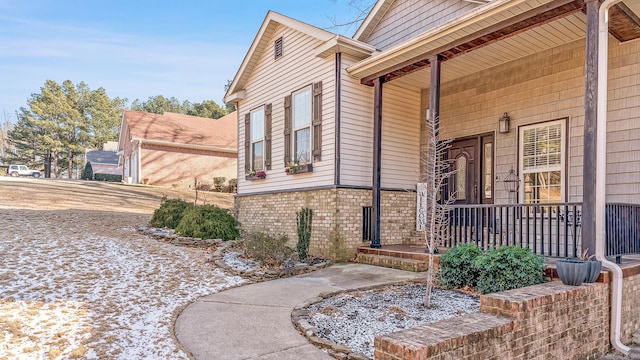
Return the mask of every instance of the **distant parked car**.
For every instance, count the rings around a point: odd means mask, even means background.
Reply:
[[[35,178],[39,178],[41,175],[40,171],[36,170],[32,170],[30,169],[25,165],[9,165],[8,169],[7,167],[7,172],[10,176],[14,177],[23,176],[30,176]]]

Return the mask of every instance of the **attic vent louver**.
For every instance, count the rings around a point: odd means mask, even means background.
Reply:
[[[281,37],[277,39],[276,38],[274,45],[274,59],[278,59],[278,58],[282,57],[283,53],[283,38]]]

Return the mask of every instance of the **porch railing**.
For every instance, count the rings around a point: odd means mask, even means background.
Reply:
[[[363,206],[362,209],[362,241],[372,241],[373,237],[373,231],[372,206]]]
[[[461,243],[473,242],[485,249],[505,245],[518,245],[529,248],[537,254],[552,257],[577,257],[581,251],[581,217],[582,203],[578,202],[569,203],[535,204],[494,205],[450,205],[447,213],[448,227],[443,246],[451,248]],[[606,204],[606,255],[615,257],[619,263],[621,255],[636,254],[640,253],[640,205],[620,204]]]
[[[449,228],[443,247],[455,247],[458,243],[474,242],[484,249],[506,245],[517,245],[530,248],[534,252],[541,255],[552,257],[573,257],[579,254],[581,247],[581,203],[552,203],[547,204],[479,205],[452,205],[447,213]]]
[[[620,263],[622,255],[635,254],[640,253],[640,205],[626,204],[619,204],[607,204],[606,209],[606,250],[607,256],[616,256],[616,262]]]

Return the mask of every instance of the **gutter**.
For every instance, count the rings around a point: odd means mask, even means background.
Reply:
[[[166,141],[158,140],[152,140],[136,138],[131,139],[140,143],[144,142],[146,144],[164,146],[178,148],[184,148],[198,150],[213,151],[226,153],[237,154],[237,148],[228,148],[212,146],[192,144],[178,143]]]
[[[616,264],[606,259],[605,245],[606,235],[605,221],[606,181],[606,136],[607,114],[607,89],[608,83],[607,79],[608,57],[608,9],[622,0],[605,0],[600,6],[598,14],[598,56],[597,99],[596,152],[596,188],[595,200],[596,258],[613,273],[611,307],[610,340],[614,348],[625,355],[629,354],[630,348],[620,341],[621,331],[622,290],[623,274],[621,268]]]

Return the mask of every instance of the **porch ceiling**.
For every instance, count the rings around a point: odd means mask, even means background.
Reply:
[[[384,76],[387,82],[394,79],[394,83],[407,88],[418,89],[429,87],[428,58],[436,54],[442,54],[447,64],[442,68],[442,81],[448,81],[474,73],[564,44],[585,38],[586,26],[586,19],[583,0],[555,0],[541,8],[522,13],[502,23],[496,24],[458,41],[427,52],[423,55],[393,65],[392,57],[382,61],[392,65],[386,69],[363,77],[361,83],[371,85],[374,78]],[[610,34],[620,41],[626,41],[640,38],[640,0],[625,0],[609,10],[609,27]],[[384,51],[381,55],[384,60]]]
[[[462,56],[457,56],[445,62],[442,67],[442,81],[446,82],[460,78],[506,63],[567,43],[585,38],[586,24],[586,16],[580,12],[543,25],[476,49]],[[428,65],[421,69],[395,79],[393,83],[402,87],[410,89],[415,91],[429,87],[429,69]]]

